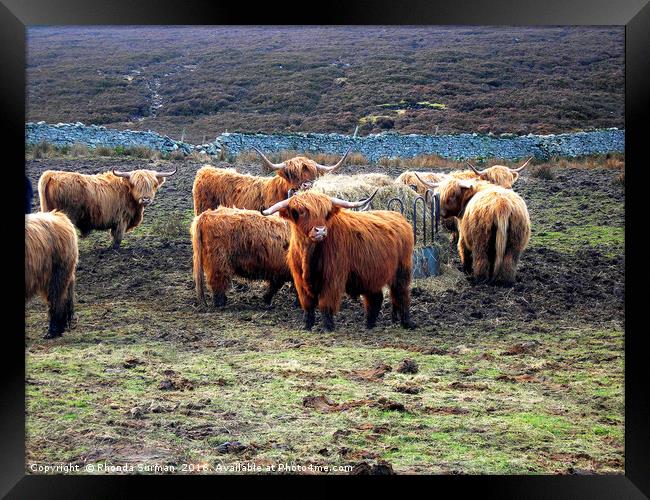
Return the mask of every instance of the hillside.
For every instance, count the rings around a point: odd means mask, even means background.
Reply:
[[[468,132],[559,133],[591,128],[624,127],[624,32],[622,27],[489,28],[485,27],[149,27],[37,27],[28,29],[27,121],[74,122],[144,130],[152,129],[178,139],[196,143],[211,140],[224,130],[250,132],[314,131],[351,133],[359,123],[361,134],[391,129],[400,133],[453,133]]]

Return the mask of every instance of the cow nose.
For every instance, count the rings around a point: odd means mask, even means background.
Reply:
[[[151,202],[151,198],[147,197],[142,197],[140,201],[142,202],[140,203],[146,206],[150,204]]]
[[[327,235],[327,229],[324,225],[319,227],[313,227],[310,233],[310,237],[313,241],[318,242],[322,241]]]
[[[312,182],[307,181],[309,182],[306,182],[302,183],[299,189],[302,190],[306,190],[311,189],[313,184],[312,183]]]

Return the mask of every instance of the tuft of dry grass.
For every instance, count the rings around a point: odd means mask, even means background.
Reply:
[[[179,150],[175,150],[177,151],[172,151],[169,155],[169,159],[172,160],[184,160],[185,158],[185,156],[183,152]]]
[[[89,150],[87,146],[83,144],[79,143],[75,143],[70,147],[69,152],[70,156],[77,157],[87,157],[89,154]]]
[[[560,168],[583,168],[587,169],[598,168],[602,168],[619,169],[624,168],[625,162],[625,157],[624,153],[605,153],[607,154],[592,155],[574,158],[567,158],[554,156],[548,162]]]
[[[32,155],[34,159],[38,159],[47,158],[51,156],[55,151],[55,149],[52,144],[42,141],[32,147]]]
[[[619,174],[616,179],[616,181],[619,185],[624,186],[625,186],[625,167],[623,166]]]
[[[105,146],[99,146],[93,150],[94,154],[98,156],[111,156],[113,155],[113,151],[109,147]]]
[[[551,180],[555,178],[555,175],[551,167],[551,165],[547,164],[543,164],[531,170],[530,175],[532,177],[545,180]]]

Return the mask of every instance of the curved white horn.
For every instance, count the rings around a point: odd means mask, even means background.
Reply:
[[[271,215],[282,209],[286,208],[288,206],[290,199],[290,197],[277,203],[265,210],[262,210],[261,213],[266,216]]]
[[[485,170],[478,170],[473,164],[468,161],[465,162],[470,166],[470,167],[477,175],[481,175],[484,171]]]
[[[340,168],[350,152],[352,148],[352,146],[350,146],[341,159],[335,165],[331,166],[327,166],[321,165],[315,162],[319,170],[320,170],[331,173],[335,172],[336,170]]]
[[[113,175],[120,177],[126,178],[130,178],[131,173],[129,172],[124,172],[116,171],[114,168],[112,171]]]
[[[533,158],[532,155],[524,164],[519,167],[515,169],[511,169],[513,168],[509,169],[514,172],[518,172],[524,169]]]
[[[160,172],[156,171],[156,176],[159,177],[166,177],[174,175],[177,172],[178,168],[177,166],[176,166],[174,171],[170,172]]]
[[[427,186],[434,189],[440,186],[441,183],[440,182],[434,183],[429,182],[423,179],[419,176],[417,172],[413,172],[414,174],[420,182],[426,186]]]
[[[346,201],[338,198],[330,197],[332,204],[344,208],[359,208],[364,206],[371,202],[379,190],[378,187],[373,194],[367,199],[355,202]]]
[[[279,170],[283,169],[286,165],[285,162],[284,162],[277,164],[272,163],[260,150],[253,146],[253,148],[261,157],[263,161],[264,165],[265,165],[271,170]]]

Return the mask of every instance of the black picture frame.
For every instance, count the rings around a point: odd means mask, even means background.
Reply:
[[[4,225],[10,227],[2,245],[8,258],[2,267],[12,280],[5,284],[2,316],[4,325],[1,371],[2,400],[0,414],[0,494],[13,498],[59,497],[74,498],[100,498],[135,492],[137,487],[159,485],[172,492],[169,477],[128,478],[108,476],[26,476],[24,472],[25,442],[25,388],[24,341],[19,332],[24,330],[24,312],[17,292],[22,286],[21,267],[24,260],[23,225],[18,213],[23,204],[19,164],[24,165],[24,151],[16,145],[24,142],[25,108],[25,61],[26,26],[62,24],[347,24],[624,25],[626,34],[625,103],[626,159],[627,164],[625,250],[626,271],[625,386],[625,474],[585,476],[432,476],[392,479],[404,486],[407,480],[426,481],[430,492],[439,492],[442,486],[457,495],[473,491],[505,498],[642,498],[650,496],[650,409],[648,393],[647,351],[643,350],[645,287],[650,273],[644,263],[644,231],[647,227],[641,191],[645,186],[641,172],[647,162],[644,153],[644,126],[648,121],[650,86],[650,6],[647,0],[545,0],[531,0],[371,2],[353,1],[316,5],[311,9],[286,7],[273,3],[256,5],[233,2],[173,1],[114,0],[108,1],[56,0],[0,0],[0,99],[5,131],[3,138],[3,199],[8,201],[10,216],[4,218]],[[192,483],[181,477],[173,486],[184,491]],[[341,486],[345,478],[323,478],[334,482],[332,486]],[[246,478],[254,483],[278,478]],[[226,478],[214,477],[200,480],[218,480],[221,488]],[[376,478],[384,488],[387,481]],[[297,482],[309,479],[292,477]]]

